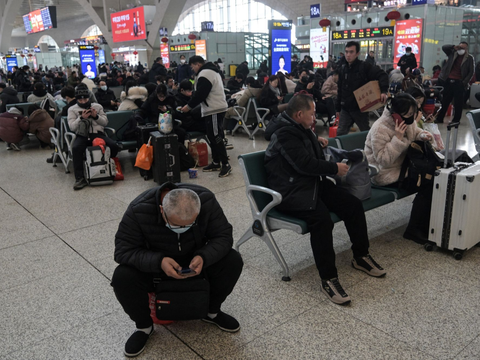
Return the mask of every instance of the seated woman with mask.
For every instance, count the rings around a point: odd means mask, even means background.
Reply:
[[[431,141],[433,137],[430,133],[419,128],[414,121],[418,111],[417,101],[409,94],[401,94],[394,97],[384,111],[382,115],[373,125],[367,136],[365,144],[365,151],[369,164],[374,165],[379,168],[379,173],[371,179],[375,185],[383,186],[398,184],[401,168],[411,143],[415,141]],[[403,237],[423,245],[428,239],[432,192],[432,186],[422,187],[417,194],[414,200],[409,223]]]

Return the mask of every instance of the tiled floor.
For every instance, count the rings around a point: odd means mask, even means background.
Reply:
[[[349,307],[340,307],[328,301],[320,291],[320,280],[315,268],[308,237],[285,231],[274,234],[292,272],[292,282],[282,282],[280,268],[265,245],[257,239],[252,239],[240,248],[246,265],[237,286],[222,308],[240,321],[242,328],[237,334],[228,334],[200,321],[179,322],[166,326],[158,326],[145,351],[138,359],[454,359],[480,359],[480,247],[469,250],[461,261],[455,261],[449,253],[439,251],[427,253],[422,247],[401,237],[408,219],[412,198],[407,198],[367,213],[372,255],[389,271],[384,279],[371,278],[351,267],[350,243],[343,224],[337,224],[334,231],[340,280],[353,300]],[[143,191],[156,185],[151,181],[144,181],[133,166],[134,154],[124,152],[119,156],[127,178],[112,185],[73,191],[73,175],[44,162],[51,152],[38,149],[34,139],[21,152],[7,151],[0,145],[0,360],[69,359],[123,359],[123,345],[134,326],[115,299],[109,281],[116,265],[113,260],[114,234],[128,203]],[[199,172],[199,178],[190,180],[182,173],[182,179],[208,187],[215,193],[234,229],[234,239],[238,240],[250,225],[250,209],[245,194],[244,182],[236,158],[239,154],[265,149],[267,144],[260,135],[252,142],[243,133],[230,138],[235,147],[230,152],[233,170],[231,177],[219,179],[216,174]],[[459,147],[474,155],[472,137],[464,120],[460,128]],[[326,128],[319,127],[319,133],[326,134]],[[446,125],[440,129],[445,138]]]

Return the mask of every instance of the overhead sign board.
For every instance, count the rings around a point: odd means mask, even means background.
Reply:
[[[355,29],[339,31],[332,31],[332,41],[344,40],[348,40],[352,39],[352,40],[369,38],[390,37],[394,37],[394,32],[395,26],[390,26],[386,27],[376,27],[361,29]]]

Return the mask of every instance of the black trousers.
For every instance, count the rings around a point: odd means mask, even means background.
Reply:
[[[117,298],[124,310],[135,323],[137,328],[146,328],[152,325],[153,322],[150,316],[149,300],[148,293],[155,291],[153,279],[160,276],[158,274],[146,273],[125,265],[119,265],[115,270],[113,275],[111,284]],[[210,298],[209,313],[217,313],[220,311],[221,305],[233,290],[242,271],[243,265],[243,261],[239,253],[232,249],[226,256],[216,263],[204,269],[210,285]]]
[[[406,231],[419,230],[426,237],[428,238],[429,227],[431,211],[431,205],[433,193],[433,181],[431,186],[427,186],[422,188],[417,194],[414,199],[412,209],[408,226]]]
[[[352,249],[354,257],[362,257],[368,254],[369,244],[365,214],[361,201],[343,189],[338,187],[329,180],[323,179],[315,210],[305,211],[282,211],[307,222],[310,233],[310,237],[311,245],[315,261],[320,277],[324,280],[330,279],[338,276],[337,270],[335,264],[335,251],[333,245],[333,237],[332,233],[334,226],[330,216],[330,211],[334,212],[339,218],[343,220],[352,243]]]
[[[223,140],[225,136],[224,133],[223,124],[225,112],[211,115],[204,117],[206,125],[206,132],[210,147],[212,152],[212,156],[213,162],[217,163],[217,164],[221,162],[224,165],[229,163],[226,148]]]
[[[465,89],[461,80],[451,79],[446,80],[448,81],[443,82],[444,90],[443,92],[442,107],[437,117],[437,121],[443,121],[449,106],[453,99],[454,105],[454,116],[452,122],[460,122],[462,115],[462,111],[464,103],[464,95]]]
[[[115,157],[119,150],[118,146],[115,141],[109,138],[102,132],[95,133],[89,134],[89,138],[77,135],[72,148],[73,163],[74,169],[75,179],[78,180],[84,177],[84,166],[85,152],[87,147],[92,145],[92,141],[96,138],[100,138],[104,140],[106,144],[110,149],[111,153],[111,157]]]

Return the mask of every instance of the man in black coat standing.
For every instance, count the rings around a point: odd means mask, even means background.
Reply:
[[[388,75],[379,67],[358,59],[360,52],[360,43],[353,41],[349,41],[345,47],[345,63],[338,68],[339,75],[338,86],[338,94],[335,106],[336,108],[336,116],[340,118],[337,133],[338,136],[347,134],[355,122],[361,131],[366,131],[370,129],[368,112],[361,112],[353,92],[371,81],[378,81],[381,93],[381,100],[383,104],[387,101],[388,81]]]
[[[344,189],[338,187],[329,177],[346,175],[349,168],[347,164],[326,161],[322,148],[327,146],[327,140],[317,136],[310,128],[315,119],[315,104],[313,98],[307,95],[299,94],[290,99],[287,110],[269,123],[265,133],[265,138],[270,141],[265,156],[265,167],[267,174],[269,187],[282,195],[282,203],[275,207],[281,211],[307,222],[314,258],[321,280],[322,290],[332,302],[341,305],[350,304],[350,298],[339,283],[337,270],[335,264],[335,255],[332,232],[334,225],[330,215],[330,210],[344,221],[351,240],[353,253],[352,266],[374,277],[383,277],[387,272],[375,262],[368,252],[369,246],[366,221],[362,202]]]
[[[199,185],[166,183],[158,187],[148,190],[136,198],[128,207],[115,236],[115,261],[120,264],[115,270],[112,279],[112,284],[116,296],[125,311],[136,324],[136,330],[127,341],[125,347],[125,355],[132,357],[138,355],[144,350],[147,340],[154,331],[153,322],[150,313],[148,293],[155,291],[154,278],[176,281],[185,281],[187,276],[180,273],[181,269],[191,269],[196,274],[205,274],[210,284],[210,298],[208,315],[202,320],[228,332],[237,332],[241,326],[235,318],[221,311],[221,305],[231,293],[242,271],[243,262],[238,252],[232,249],[233,240],[232,229],[213,193]]]
[[[149,82],[154,83],[156,83],[155,77],[157,76],[161,76],[166,77],[167,75],[167,71],[164,65],[163,66],[163,61],[161,57],[157,57],[154,64],[153,65],[149,72]]]
[[[411,47],[410,47],[406,47],[405,49],[405,53],[400,59],[398,63],[399,66],[401,71],[404,76],[407,75],[407,70],[408,68],[410,73],[418,66],[416,61],[415,54],[413,54],[412,49]]]

